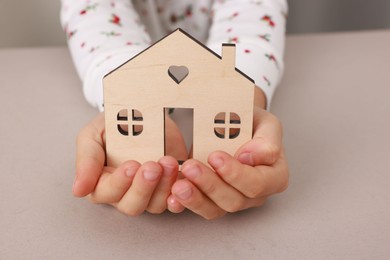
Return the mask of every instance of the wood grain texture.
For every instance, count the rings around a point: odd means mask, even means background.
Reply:
[[[106,125],[107,151],[107,160],[109,165],[116,166],[125,161],[130,159],[142,162],[160,159],[164,154],[164,108],[190,108],[194,110],[193,157],[206,163],[208,155],[214,150],[222,150],[232,154],[243,144],[252,138],[252,129],[254,89],[254,83],[240,72],[235,69],[235,45],[229,45],[223,46],[223,58],[212,52],[181,30],[177,30],[172,33],[116,69],[104,78],[104,98]],[[119,134],[117,127],[117,113],[123,109],[136,109],[142,113],[143,132],[137,136]],[[222,112],[227,114],[236,113],[240,118],[240,134],[235,138],[218,138],[214,132],[214,124],[215,116]],[[168,69],[172,66],[185,66],[189,71],[188,75],[179,84],[169,76]],[[230,126],[227,118],[226,127]]]

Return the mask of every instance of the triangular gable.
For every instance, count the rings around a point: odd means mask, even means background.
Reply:
[[[112,73],[119,69],[126,64],[130,62],[134,59],[146,52],[160,42],[169,37],[173,34],[179,32],[183,34],[213,55],[222,61],[222,57],[216,53],[199,41],[186,32],[180,28],[179,28],[162,38],[161,39],[131,58],[104,76],[105,77],[109,76]],[[239,73],[244,77],[253,83],[254,83],[254,80],[237,68],[235,66],[235,70]],[[224,46],[235,46],[235,44],[231,44],[225,43],[221,45]]]

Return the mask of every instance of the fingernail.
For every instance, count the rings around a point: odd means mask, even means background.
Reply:
[[[192,191],[191,187],[185,187],[187,188],[183,188],[183,189],[176,192],[175,195],[176,196],[180,199],[183,200],[187,200],[191,197],[192,193]]]
[[[135,175],[137,168],[131,167],[132,168],[127,168],[125,171],[126,176],[129,177],[133,177]]]
[[[220,157],[215,156],[210,159],[210,164],[211,164],[213,168],[218,169],[224,166],[224,160]]]
[[[145,170],[143,173],[145,179],[151,181],[153,181],[157,179],[160,175],[161,174],[157,171]]]
[[[240,154],[238,158],[238,159],[241,163],[249,165],[253,165],[254,164],[252,154],[248,152],[247,152]]]
[[[200,168],[196,165],[185,165],[183,169],[182,168],[182,172],[187,178],[191,179],[194,179],[200,176],[201,172]]]
[[[172,205],[175,205],[177,202],[175,198],[176,197],[171,196],[168,200],[168,203]]]
[[[163,175],[167,177],[172,176],[172,175],[174,171],[174,167],[172,167],[167,165],[163,165]]]

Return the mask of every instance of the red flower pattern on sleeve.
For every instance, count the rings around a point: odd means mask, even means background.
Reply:
[[[244,72],[255,79],[257,85],[268,88],[264,90],[270,99],[280,78],[283,67],[282,57],[283,53],[284,27],[287,14],[287,0],[122,0],[62,0],[62,23],[74,61],[81,77],[101,77],[95,73],[93,66],[101,68],[110,68],[115,67],[114,62],[119,62],[115,53],[121,48],[126,48],[130,53],[133,49],[135,55],[140,49],[148,47],[151,42],[158,40],[155,36],[148,33],[163,30],[159,37],[175,29],[179,26],[204,43],[214,44],[217,52],[223,42],[235,43],[237,47],[237,62],[241,64]],[[88,100],[95,99],[94,104],[101,104],[98,94],[88,92],[93,90],[100,91],[95,87],[84,85],[86,95],[92,96]],[[154,28],[152,20],[157,21],[160,28]],[[82,78],[86,82],[100,82],[99,80],[93,81]],[[100,61],[94,61],[99,57]],[[252,24],[257,26],[246,26]],[[149,8],[154,5],[154,9]]]

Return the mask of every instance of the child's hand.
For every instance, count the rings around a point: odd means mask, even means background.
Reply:
[[[167,199],[171,192],[171,187],[177,178],[178,170],[178,165],[176,160],[172,157],[167,156],[160,159],[159,162],[147,162],[142,165],[135,161],[128,161],[116,168],[109,167],[105,166],[105,138],[104,113],[101,113],[90,123],[80,131],[77,142],[76,178],[73,187],[74,196],[81,197],[87,196],[92,202],[110,204],[116,207],[119,211],[132,216],[138,215],[145,211],[153,213],[162,213],[167,207]],[[175,149],[184,153],[186,151],[184,143],[180,134],[174,134],[167,137],[176,139],[171,142],[177,144]],[[169,132],[174,133],[176,129],[174,124],[170,124],[173,130]]]
[[[282,145],[282,126],[276,117],[262,109],[255,107],[254,118],[254,135],[252,140],[242,146],[233,157],[226,153],[219,151],[210,154],[208,161],[214,170],[196,160],[187,160],[182,167],[182,173],[185,179],[179,180],[172,186],[172,194],[168,200],[168,208],[173,212],[180,212],[183,206],[207,219],[213,219],[222,216],[227,212],[234,212],[253,207],[257,207],[263,204],[268,196],[285,190],[288,185],[288,169]]]

